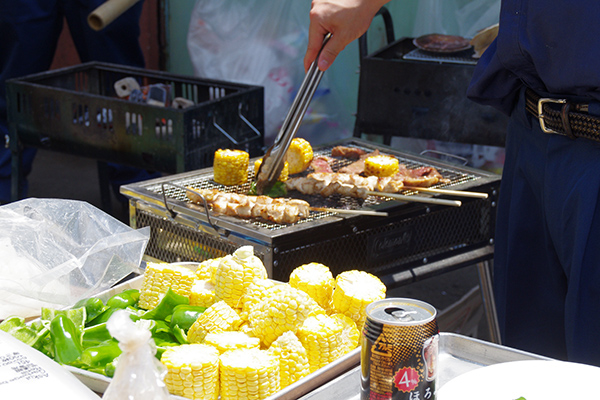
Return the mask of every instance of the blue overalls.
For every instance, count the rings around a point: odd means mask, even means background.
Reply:
[[[0,5],[0,143],[4,143],[4,137],[8,132],[5,80],[46,71],[50,69],[63,23],[65,17],[81,62],[100,61],[139,67],[145,67],[144,57],[139,44],[139,23],[143,2],[136,4],[101,31],[95,31],[87,25],[87,16],[106,0],[1,0]],[[109,163],[109,179],[117,194],[119,184],[148,179],[159,175],[135,168]],[[0,202],[10,201],[11,157],[10,150],[1,145],[0,150]],[[31,170],[36,148],[25,148],[22,154],[23,162],[22,170],[25,178]],[[20,197],[27,197],[27,183],[26,178],[21,186],[24,190]]]
[[[495,242],[494,287],[503,344],[560,359],[600,365],[600,220],[600,142],[581,138],[574,139],[542,131],[538,119],[525,111],[524,91],[528,87],[544,97],[566,98],[575,102],[592,103],[591,108],[600,108],[600,2],[587,0],[502,0],[499,35],[496,40],[484,54],[476,68],[467,96],[480,103],[491,105],[510,115],[506,146],[506,157],[500,191]]]

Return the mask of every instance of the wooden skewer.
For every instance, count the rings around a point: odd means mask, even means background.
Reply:
[[[387,217],[389,213],[383,212],[367,210],[357,210],[339,209],[333,208],[313,207],[309,207],[313,211],[326,212],[330,212],[346,214],[366,215],[373,216],[383,216]]]
[[[434,193],[451,195],[458,196],[484,199],[488,198],[488,193],[453,190],[438,188],[427,188],[421,187],[403,186],[402,190],[410,190],[428,193]]]
[[[450,200],[434,198],[424,197],[413,195],[404,195],[393,193],[380,192],[372,191],[368,191],[367,194],[376,196],[393,198],[393,199],[405,201],[410,202],[416,202],[432,204],[452,206],[458,207],[462,205],[462,202],[457,200]]]

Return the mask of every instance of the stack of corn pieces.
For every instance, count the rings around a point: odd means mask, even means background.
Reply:
[[[269,280],[263,262],[254,254],[253,246],[243,246],[230,255],[202,262],[194,272],[178,264],[149,263],[143,277],[140,299],[148,310],[155,307],[169,288],[189,297],[191,305],[201,305],[207,307],[186,332],[188,344],[170,348],[163,353],[161,360],[168,370],[165,381],[170,393],[193,399],[260,399],[268,397],[350,352],[358,346],[360,333],[365,320],[365,309],[367,304],[386,297],[386,286],[376,277],[366,272],[355,270],[340,273],[335,279],[327,266],[317,263],[301,265],[292,272],[288,284]]]

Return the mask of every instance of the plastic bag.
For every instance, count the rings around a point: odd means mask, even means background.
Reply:
[[[80,299],[91,296],[107,289],[131,273],[139,271],[139,265],[149,238],[149,228],[135,230],[125,224],[86,202],[74,200],[29,198],[0,207],[0,294],[0,320],[12,315],[27,317],[38,316],[42,307],[62,308],[72,305]]]
[[[294,97],[304,77],[303,59],[307,44],[309,7],[310,3],[303,4],[278,0],[198,0],[193,9],[187,38],[188,50],[196,76],[263,86],[265,91],[265,145],[273,142],[292,103]],[[343,108],[341,99],[331,87],[327,72],[323,77],[310,104],[297,135],[314,144],[337,140],[350,134],[339,123]]]
[[[139,320],[136,324],[131,320],[127,311],[119,310],[110,317],[107,323],[107,327],[111,335],[118,340],[122,353],[118,358],[115,373],[103,396],[103,400],[166,400],[170,397],[163,379],[167,372],[165,366],[155,357],[156,349],[149,328],[150,320]]]

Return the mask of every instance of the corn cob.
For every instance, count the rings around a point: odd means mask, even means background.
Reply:
[[[190,291],[189,298],[189,304],[194,306],[198,306],[209,307],[213,304],[217,302],[218,300],[215,294],[214,285],[208,280],[200,280],[196,279],[193,284]]]
[[[279,181],[284,182],[289,178],[289,164],[286,160],[282,169],[282,170],[278,179]],[[254,163],[254,173],[257,174],[262,163],[262,157],[261,159],[257,159]]]
[[[199,264],[195,272],[197,279],[202,280],[210,280],[212,281],[214,277],[214,273],[222,258],[221,256],[217,258],[209,259],[205,260]]]
[[[266,290],[264,294],[264,298],[260,301],[249,315],[249,319],[253,334],[261,339],[261,343],[267,348],[284,332],[290,330],[295,333],[307,317],[313,313],[325,313],[325,311],[312,299],[306,293],[292,287],[288,284],[278,284],[271,288]]]
[[[139,307],[147,310],[155,308],[169,288],[178,294],[185,296],[189,296],[195,276],[193,272],[187,268],[182,266],[172,265],[165,263],[154,263],[150,262],[147,265],[143,275],[143,280],[140,290]]]
[[[392,176],[399,172],[399,163],[398,159],[392,156],[382,155],[376,155],[365,158],[364,166],[365,164],[364,172],[366,176],[388,177]]]
[[[192,399],[207,399],[216,400],[219,395],[219,353],[214,347],[202,344],[192,344],[172,347],[167,348],[161,356],[161,361],[166,367],[168,371],[164,379],[165,384],[170,393]]]
[[[336,282],[333,294],[333,307],[336,312],[344,314],[354,320],[359,331],[362,329],[366,317],[365,310],[367,305],[374,301],[385,298],[386,292],[386,288],[379,278],[365,271],[353,270],[341,272],[336,278]]]
[[[314,262],[302,265],[294,269],[290,275],[289,282],[290,286],[305,292],[319,304],[325,311],[329,309],[335,281],[331,272],[327,266]]]
[[[219,301],[206,309],[197,319],[188,330],[187,337],[189,343],[200,343],[204,340],[206,335],[210,333],[237,330],[242,323],[243,322],[235,310],[228,305],[223,301]]]
[[[220,356],[220,372],[221,400],[265,399],[280,390],[279,361],[276,357],[263,350],[255,349],[239,349],[226,352]]]
[[[263,299],[265,291],[270,288],[276,284],[271,280],[266,278],[256,278],[246,289],[241,299],[241,304],[242,306],[241,310],[240,315],[243,320],[248,321],[249,315],[252,311],[255,306]]]
[[[248,178],[249,156],[247,152],[239,150],[220,149],[215,152],[213,166],[214,181],[220,184],[227,185],[237,185],[246,183]]]
[[[267,278],[267,272],[261,260],[253,254],[253,246],[242,246],[231,255],[223,257],[215,271],[214,277],[215,289],[215,293],[218,298],[225,301],[230,306],[237,309],[241,309],[241,298],[247,288],[255,278]]]
[[[286,153],[286,160],[289,164],[288,168],[289,170],[289,174],[296,174],[305,171],[309,167],[313,157],[313,151],[312,147],[308,141],[302,138],[293,138]]]
[[[278,357],[280,370],[280,380],[282,389],[299,380],[308,375],[310,371],[307,353],[297,336],[292,331],[286,331],[271,344],[268,351],[272,354]]]
[[[324,314],[309,316],[298,330],[297,335],[301,343],[307,351],[310,372],[314,372],[318,369],[327,365],[338,358],[342,355],[342,334],[344,326],[340,320]]]
[[[342,314],[338,313],[331,316],[337,319],[344,325],[343,331],[341,336],[342,338],[341,355],[348,353],[355,349],[358,345],[360,338],[360,332],[357,327],[355,322],[350,318]]]
[[[205,338],[203,343],[213,346],[218,350],[220,354],[224,353],[226,351],[244,348],[259,348],[260,342],[258,338],[252,337],[245,333],[237,331],[224,331],[226,332],[208,333]]]

